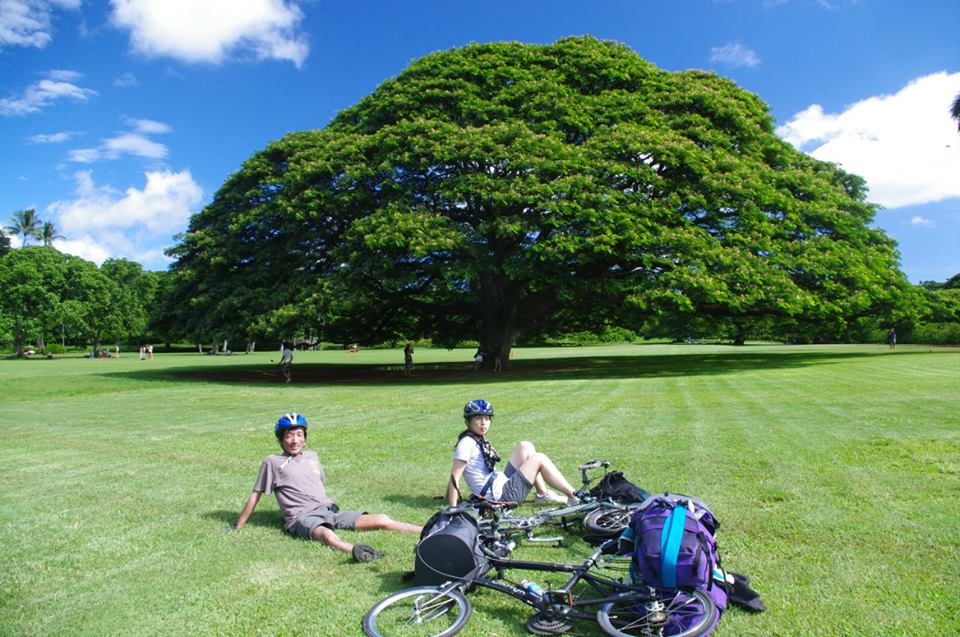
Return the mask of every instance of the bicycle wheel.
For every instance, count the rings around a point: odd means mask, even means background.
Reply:
[[[389,637],[412,636],[447,637],[455,634],[465,626],[470,616],[472,606],[464,594],[456,589],[444,591],[435,586],[425,586],[405,590],[391,595],[376,603],[364,616],[362,624],[366,637]]]
[[[702,590],[696,590],[691,593],[676,591],[657,591],[654,596],[645,596],[638,594],[629,594],[617,601],[605,604],[597,611],[597,621],[605,634],[615,637],[695,637],[706,634],[713,626],[717,612],[715,602]]]
[[[634,509],[627,507],[617,508],[599,508],[592,511],[584,518],[583,525],[586,530],[597,535],[612,537],[621,533],[628,525]]]

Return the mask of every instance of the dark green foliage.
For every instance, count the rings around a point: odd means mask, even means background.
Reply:
[[[108,259],[101,270],[93,263],[78,257],[63,254],[47,246],[29,246],[6,253],[0,259],[0,339],[12,342],[17,353],[25,343],[51,341],[78,343],[90,342],[96,347],[109,340],[115,342],[142,334],[146,320],[145,308],[152,299],[154,285],[151,274],[142,272],[140,264],[120,259]]]
[[[506,353],[521,335],[599,330],[603,326],[682,325],[692,319],[724,327],[739,341],[760,323],[828,339],[845,338],[857,322],[907,312],[902,301],[910,286],[898,268],[894,241],[870,226],[876,209],[866,202],[864,180],[802,154],[777,138],[765,103],[728,80],[706,72],[663,72],[621,44],[573,37],[546,46],[503,43],[471,46],[425,56],[320,130],[292,133],[255,154],[228,180],[173,250],[175,285],[171,304],[187,334],[247,336],[321,332],[325,340],[367,343],[428,336],[438,345],[477,338],[486,350],[499,347]]]

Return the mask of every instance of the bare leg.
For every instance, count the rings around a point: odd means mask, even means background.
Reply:
[[[534,456],[537,452],[533,444],[527,441],[521,441],[515,447],[512,452],[509,462],[516,470],[521,466],[529,459]],[[546,486],[542,477],[538,471],[534,480],[531,481],[537,495],[545,495],[547,491]]]
[[[356,530],[375,530],[380,529],[385,530],[419,534],[422,530],[421,526],[411,524],[394,520],[385,514],[363,514],[358,519],[356,525]]]
[[[510,463],[520,471],[524,476],[536,488],[538,495],[546,492],[544,481],[551,486],[559,490],[568,497],[574,495],[575,490],[565,478],[552,461],[545,454],[536,451],[532,443],[523,440],[515,448],[511,456]]]
[[[311,533],[311,537],[315,540],[320,542],[337,550],[350,553],[353,548],[353,544],[344,541],[331,529],[322,525],[317,525]]]

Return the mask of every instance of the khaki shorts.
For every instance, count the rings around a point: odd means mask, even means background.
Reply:
[[[500,498],[501,501],[522,503],[532,488],[533,486],[519,470],[508,464],[505,472],[509,477],[507,481],[503,486]]]
[[[323,505],[302,514],[295,520],[288,532],[293,535],[302,539],[312,539],[312,531],[318,526],[322,525],[335,530],[354,530],[359,517],[368,512],[362,511],[340,511],[336,505]]]

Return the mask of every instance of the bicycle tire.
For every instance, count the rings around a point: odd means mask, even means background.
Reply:
[[[390,595],[376,603],[363,617],[362,624],[364,634],[368,637],[397,637],[414,636],[449,637],[460,631],[466,624],[471,614],[472,606],[466,596],[458,589],[444,590],[436,586],[424,586],[404,590]]]
[[[690,593],[678,591],[657,591],[656,596],[626,595],[618,601],[605,604],[597,611],[597,621],[604,633],[612,637],[631,637],[656,635],[658,637],[696,637],[707,634],[713,627],[717,614],[716,604],[705,592],[698,589]],[[652,610],[648,606],[652,602],[661,602],[663,609]]]
[[[592,511],[586,515],[583,521],[584,528],[589,532],[602,537],[612,537],[620,534],[628,525],[634,510],[634,509],[627,506],[614,508],[599,508]]]

